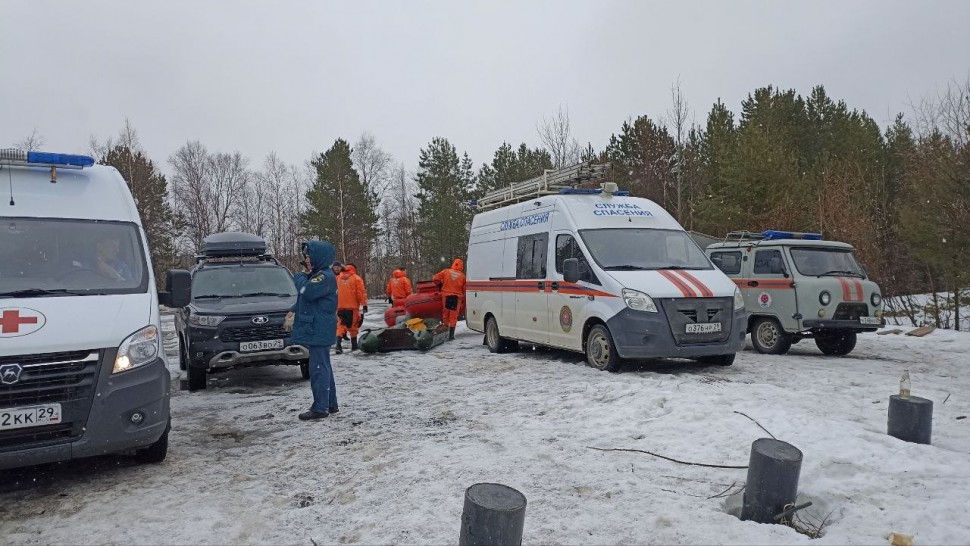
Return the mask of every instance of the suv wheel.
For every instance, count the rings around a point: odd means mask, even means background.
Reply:
[[[756,319],[752,327],[751,334],[752,343],[756,351],[763,354],[786,354],[791,347],[793,336],[785,331],[781,326],[776,319],[765,317]]]
[[[617,352],[611,335],[606,327],[602,325],[594,325],[587,336],[585,346],[585,350],[587,365],[600,370],[614,372],[618,371],[622,365],[622,361]]]
[[[206,389],[207,385],[207,371],[205,368],[188,365],[186,372],[187,372],[189,392]]]
[[[486,344],[490,352],[495,353],[501,353],[514,352],[518,347],[519,342],[502,337],[499,332],[497,321],[493,316],[489,316],[486,321],[485,330],[485,338]]]
[[[179,366],[181,371],[186,371],[188,366],[188,348],[183,339],[182,336],[179,336]]]
[[[857,336],[856,332],[850,331],[837,331],[821,335],[815,334],[815,340],[816,344],[821,351],[826,355],[841,356],[848,354],[854,349],[857,341]]]
[[[308,380],[310,377],[309,364],[309,360],[300,361],[299,367],[300,367],[301,376],[303,380]]]
[[[162,436],[154,443],[145,448],[134,451],[136,460],[142,463],[150,463],[148,464],[160,463],[166,459],[168,447],[168,438],[171,427],[171,418]]]

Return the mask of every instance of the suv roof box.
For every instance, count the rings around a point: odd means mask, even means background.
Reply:
[[[239,232],[225,232],[209,235],[203,239],[202,254],[206,257],[262,256],[266,254],[267,245],[264,239],[256,235]]]

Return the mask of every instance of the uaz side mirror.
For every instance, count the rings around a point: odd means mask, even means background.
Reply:
[[[575,283],[580,279],[579,268],[579,260],[576,258],[569,258],[564,260],[563,265],[563,271],[564,281],[568,283]]]
[[[181,308],[187,306],[191,300],[191,276],[189,272],[184,270],[169,270],[166,274],[166,285],[167,291],[159,293],[159,303],[171,308]]]

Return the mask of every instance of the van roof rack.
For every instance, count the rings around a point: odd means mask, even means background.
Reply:
[[[609,169],[609,164],[595,164],[588,162],[583,162],[556,170],[545,170],[542,175],[529,179],[511,184],[506,187],[493,190],[477,200],[470,202],[481,211],[489,210],[516,203],[540,196],[567,193],[561,190],[572,190],[582,185],[604,180]],[[598,193],[602,190],[591,188],[589,193]],[[623,194],[617,191],[617,195]]]
[[[766,230],[759,233],[746,230],[730,231],[725,238],[725,241],[734,241],[741,242],[747,240],[753,241],[770,240],[800,239],[801,240],[823,240],[822,235],[818,233],[797,232],[776,230]]]

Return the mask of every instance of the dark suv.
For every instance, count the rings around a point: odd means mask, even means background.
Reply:
[[[227,232],[210,235],[204,239],[202,254],[196,258],[197,264],[192,270],[192,302],[177,314],[176,325],[180,341],[180,367],[187,372],[189,391],[206,389],[207,374],[239,367],[278,364],[299,365],[303,379],[309,379],[308,348],[291,343],[290,335],[283,327],[285,317],[298,298],[290,272],[266,252],[266,244],[262,238],[246,233]]]

